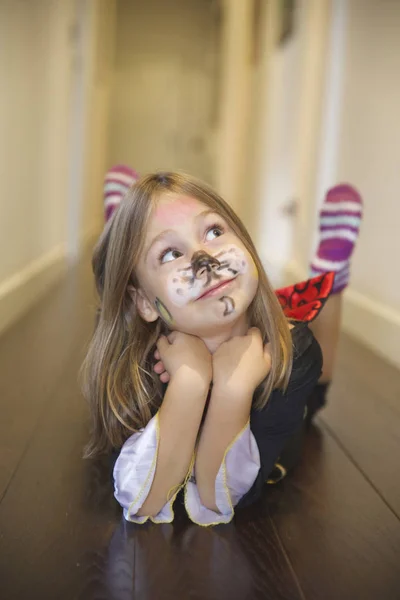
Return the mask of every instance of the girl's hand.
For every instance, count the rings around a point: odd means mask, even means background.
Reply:
[[[258,385],[262,382],[269,373],[271,368],[271,358],[269,350],[269,343],[264,347],[260,331],[256,328],[251,328],[247,335],[235,337],[223,343],[213,355],[213,380],[214,388],[217,387],[235,395],[253,394]]]
[[[162,362],[160,353],[158,349],[156,349],[154,353],[154,356],[157,361],[154,365],[153,368],[154,372],[159,376],[160,381],[164,383],[168,383],[170,379],[170,376],[165,367],[164,363]]]
[[[165,383],[178,375],[194,381],[196,378],[208,386],[210,384],[212,376],[212,364],[211,355],[203,342],[200,338],[179,332],[174,331],[167,337],[162,335],[158,341],[155,356],[158,361],[154,367],[154,371],[160,375],[160,380]]]

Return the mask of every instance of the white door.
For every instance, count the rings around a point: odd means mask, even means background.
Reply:
[[[258,236],[261,254],[271,278],[276,286],[281,284],[285,269],[292,259],[292,248],[296,221],[294,211],[297,198],[296,181],[296,159],[299,113],[299,96],[301,55],[299,33],[295,30],[291,38],[282,46],[276,46],[271,59],[269,86],[268,110],[266,138],[266,166],[261,176],[263,183],[260,190],[263,200],[261,211]]]
[[[214,70],[210,61],[216,56],[209,53],[215,48],[216,14],[211,8],[211,3],[194,0],[146,0],[117,0],[116,50],[110,106],[109,165],[119,162],[126,163],[143,173],[159,169],[185,170],[195,175],[211,180],[212,176],[210,141],[212,134],[211,109],[216,96]]]

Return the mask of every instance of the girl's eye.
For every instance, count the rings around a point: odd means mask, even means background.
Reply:
[[[160,256],[159,259],[161,263],[165,263],[170,262],[182,256],[183,254],[177,250],[172,248],[167,248],[169,249],[164,250]]]
[[[210,241],[216,238],[216,237],[220,237],[224,232],[221,226],[218,225],[214,225],[208,229],[206,233],[206,238],[205,236],[206,241]]]

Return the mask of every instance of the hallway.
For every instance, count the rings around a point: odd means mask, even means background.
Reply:
[[[400,600],[400,287],[397,258],[400,254],[400,169],[400,2],[393,0],[129,0],[5,0],[0,3],[0,127],[2,131],[0,304],[0,600],[134,600]],[[329,187],[347,181],[359,189],[366,210],[352,265],[351,282],[345,294],[339,357],[328,406],[306,439],[302,463],[293,474],[276,487],[268,487],[258,504],[238,512],[232,524],[211,529],[191,525],[178,497],[174,524],[136,526],[125,522],[113,494],[109,461],[83,461],[82,450],[88,436],[88,411],[79,389],[78,372],[93,328],[96,302],[90,259],[94,241],[103,226],[103,186],[105,171],[118,162],[130,164],[143,174],[153,169],[184,169],[211,182],[244,221],[274,287],[305,279],[316,248],[318,212]]]
[[[400,451],[400,372],[343,334],[337,371],[328,408],[308,436],[302,464],[281,486],[267,489],[261,502],[239,513],[231,525],[208,529],[191,525],[179,507],[174,524],[137,526],[124,523],[117,503],[113,499],[108,464],[84,462],[80,454],[87,435],[87,412],[75,377],[93,324],[94,295],[88,257],[69,273],[30,312],[0,337],[0,370],[2,417],[0,424],[0,597],[5,600],[45,599],[90,600],[105,598],[229,600],[287,599],[328,600],[397,600],[400,596],[400,481],[398,475],[398,458]]]

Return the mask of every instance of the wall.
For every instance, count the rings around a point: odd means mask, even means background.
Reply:
[[[86,0],[87,7],[86,15],[82,15],[83,21],[87,28],[84,32],[84,38],[82,58],[85,64],[83,82],[85,99],[82,108],[85,129],[82,142],[83,150],[81,165],[83,169],[82,180],[82,187],[83,193],[80,201],[82,208],[81,217],[77,228],[80,232],[80,247],[89,241],[102,229],[104,216],[103,197],[103,188],[104,176],[107,169],[108,147],[108,138],[110,115],[110,102],[114,55],[116,39],[116,0]]]
[[[359,188],[365,200],[365,217],[360,238],[352,263],[351,284],[344,296],[343,328],[395,364],[400,365],[400,284],[397,277],[398,270],[400,209],[397,194],[400,184],[400,36],[400,4],[394,0],[334,0],[299,0],[296,32],[284,50],[271,46],[264,63],[266,116],[260,121],[259,160],[255,178],[260,202],[258,213],[259,226],[257,240],[261,255],[275,283],[287,279],[298,280],[307,276],[309,261],[316,238],[318,208],[326,189],[340,181],[349,181]],[[298,214],[288,223],[281,211],[291,190],[298,203]],[[269,0],[270,40],[276,33],[276,0]],[[290,122],[295,130],[293,138],[287,134]],[[298,62],[294,61],[294,46]]]
[[[96,92],[93,63],[97,51],[94,45],[99,28],[98,14],[102,4],[87,0],[77,3],[67,0],[42,0],[35,2],[20,0],[5,0],[0,3],[0,139],[0,178],[2,182],[0,232],[2,251],[0,263],[0,330],[5,328],[32,305],[64,272],[72,246],[79,252],[82,240],[99,228],[102,205],[100,168],[96,167],[104,154],[105,140],[96,127],[103,117]],[[83,30],[77,26],[75,8],[85,6],[86,18]],[[75,138],[76,148],[71,147],[73,139],[71,132],[83,129],[85,134]],[[72,150],[79,152],[83,148],[78,161],[72,161]],[[74,104],[72,98],[83,97],[83,102]],[[83,45],[78,52],[79,35]],[[94,193],[94,185],[98,186],[96,199]]]
[[[253,0],[221,0],[222,23],[221,40],[221,81],[219,103],[220,101],[220,125],[218,137],[216,170],[217,169],[216,185],[219,192],[246,221],[246,204],[248,200],[244,192],[244,181],[246,177],[246,151],[248,147],[249,128],[251,121],[249,112],[251,107],[252,45],[254,6]]]
[[[1,137],[0,176],[2,183],[0,233],[3,247],[0,264],[0,330],[13,320],[62,270],[65,253],[65,218],[67,207],[68,122],[66,118],[69,108],[70,82],[67,47],[68,43],[68,26],[71,16],[68,4],[47,0],[37,3],[9,0],[0,4],[0,78],[2,91],[0,97],[0,121]]]
[[[365,200],[365,215],[361,235],[353,263],[351,286],[347,296],[344,322],[347,329],[400,366],[400,285],[398,259],[400,255],[400,205],[399,201],[400,173],[400,3],[393,0],[353,0],[348,6],[343,74],[343,94],[341,105],[337,159],[337,179],[349,181],[358,186]]]
[[[298,25],[300,38],[301,56],[299,67],[298,121],[294,151],[294,168],[293,187],[297,205],[296,219],[294,223],[291,262],[289,269],[305,276],[308,272],[316,226],[317,209],[320,202],[318,185],[319,179],[318,173],[321,168],[321,152],[322,144],[321,135],[324,125],[327,79],[329,71],[329,45],[332,23],[332,8],[338,0],[303,0],[299,2]]]

